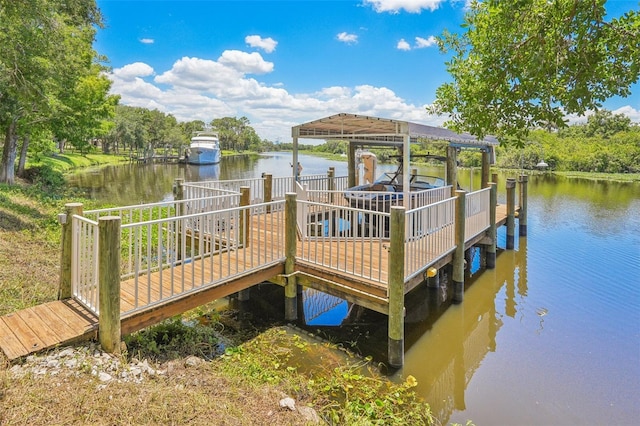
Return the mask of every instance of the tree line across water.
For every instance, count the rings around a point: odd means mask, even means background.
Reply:
[[[503,143],[498,157],[503,166],[527,168],[543,160],[554,169],[606,172],[638,172],[638,126],[605,111],[599,111],[585,126],[565,126],[566,113],[581,115],[598,109],[610,96],[629,96],[640,75],[640,38],[640,13],[634,9],[609,20],[604,0],[589,2],[574,0],[531,0],[527,2],[475,1],[470,3],[460,33],[444,32],[437,40],[442,51],[453,55],[446,65],[454,81],[438,88],[435,102],[427,111],[449,115],[448,126],[457,131],[469,132],[478,137],[494,133]],[[103,26],[103,18],[95,0],[0,0],[0,132],[4,138],[0,163],[0,183],[13,184],[16,172],[24,174],[28,157],[31,161],[67,146],[85,152],[98,146],[108,152],[144,152],[184,146],[194,131],[210,125],[218,131],[222,148],[238,152],[268,150],[284,147],[259,138],[246,117],[215,118],[209,124],[202,121],[179,123],[174,116],[159,111],[119,105],[120,95],[110,94],[111,82],[105,74],[107,59],[93,49],[96,31]],[[340,142],[329,141],[323,149],[334,151]],[[462,156],[462,160],[473,165],[475,158]],[[419,145],[415,150],[424,151],[433,148]],[[556,129],[546,133],[538,128]]]

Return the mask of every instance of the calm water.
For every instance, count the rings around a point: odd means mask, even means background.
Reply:
[[[542,174],[529,178],[529,235],[516,241],[516,250],[499,252],[496,270],[479,271],[476,257],[467,285],[464,304],[451,306],[448,288],[420,288],[407,296],[405,367],[391,376],[399,381],[410,374],[418,378],[417,392],[424,396],[442,423],[474,421],[476,425],[513,425],[636,424],[640,418],[640,185],[564,179]],[[254,177],[265,171],[279,177],[291,175],[291,153],[277,153],[258,156],[228,157],[218,166],[159,165],[121,166],[96,170],[69,179],[72,185],[87,190],[92,197],[121,205],[170,199],[172,183],[178,176],[190,180]],[[335,310],[315,318],[308,327],[383,361],[386,357],[386,317],[337,301]],[[324,173],[333,165],[338,176],[346,175],[346,162],[336,162],[300,155],[304,174]],[[460,172],[461,186],[479,188],[478,173]],[[504,247],[504,227],[499,236],[499,246]],[[504,188],[505,175],[500,175],[500,188]],[[308,297],[310,311],[314,297]]]

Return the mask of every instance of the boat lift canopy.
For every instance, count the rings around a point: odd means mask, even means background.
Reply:
[[[396,146],[402,148],[403,158],[403,175],[405,179],[409,180],[410,154],[410,144],[415,143],[420,139],[425,139],[448,142],[450,146],[462,148],[475,148],[487,152],[491,152],[495,146],[499,145],[499,141],[493,136],[488,136],[481,140],[472,135],[465,133],[457,133],[444,128],[398,120],[344,113],[334,115],[305,123],[292,127],[293,147],[293,164],[298,164],[298,139],[335,139],[348,141],[350,146],[349,161],[353,164],[354,145],[389,146]],[[298,168],[293,167],[294,179],[298,178]],[[404,183],[405,189],[409,187],[408,181]]]

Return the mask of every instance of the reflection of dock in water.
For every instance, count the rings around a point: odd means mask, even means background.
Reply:
[[[513,318],[517,313],[517,297],[524,298],[527,294],[526,238],[521,238],[518,250],[504,251],[498,258],[496,268],[491,270],[482,270],[469,286],[464,304],[451,307],[439,293],[441,289],[430,288],[425,298],[429,306],[428,317],[420,324],[408,331],[407,338],[408,349],[405,355],[406,364],[421,367],[411,369],[411,374],[416,377],[418,384],[416,391],[430,404],[434,414],[444,425],[454,412],[466,409],[465,392],[475,373],[489,353],[496,351],[496,336],[503,323],[501,319],[502,313]],[[497,297],[502,292],[506,295],[503,306],[499,306]],[[423,289],[419,296],[425,296]]]

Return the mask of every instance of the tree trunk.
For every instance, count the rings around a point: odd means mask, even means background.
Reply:
[[[9,185],[13,185],[15,181],[15,164],[17,145],[17,136],[16,132],[17,126],[17,120],[13,119],[10,123],[6,130],[4,146],[2,156],[2,161],[0,164],[0,183],[4,183]]]
[[[18,165],[17,175],[23,177],[25,169],[29,143],[30,143],[30,135],[26,134],[23,138]]]

